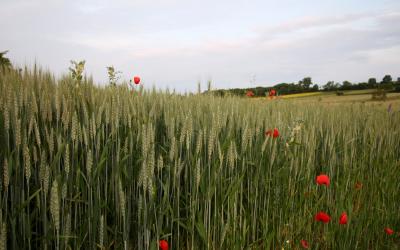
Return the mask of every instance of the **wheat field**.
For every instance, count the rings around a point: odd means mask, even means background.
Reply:
[[[302,249],[301,240],[306,240],[311,249],[400,249],[400,176],[400,113],[361,103],[330,106],[284,100],[264,102],[235,97],[220,98],[207,95],[181,95],[170,92],[139,88],[132,90],[124,86],[97,87],[88,77],[78,86],[70,77],[55,78],[52,73],[36,68],[0,73],[0,162],[1,178],[0,249],[158,249],[158,241],[164,238],[172,249]],[[314,178],[322,172],[330,177],[330,186],[317,185]],[[331,221],[325,224],[313,219],[320,210],[331,215]],[[339,214],[346,212],[350,221],[345,225],[339,225]],[[265,135],[266,130],[279,129],[279,137],[275,138]],[[391,228],[396,232],[391,235],[385,233],[384,228]]]

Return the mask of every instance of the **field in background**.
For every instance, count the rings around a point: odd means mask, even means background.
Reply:
[[[368,105],[378,106],[387,108],[391,104],[394,109],[400,109],[400,93],[387,93],[387,97],[385,101],[372,100],[372,94],[377,90],[373,89],[366,90],[361,90],[341,91],[345,94],[341,96],[336,95],[336,92],[314,92],[295,94],[278,96],[277,98],[272,100],[267,97],[259,98],[254,98],[257,100],[267,101],[288,100],[297,102],[308,103],[314,103],[318,105],[326,105],[347,104],[351,104],[358,103]]]
[[[399,201],[400,139],[400,112],[383,110],[382,105],[369,105],[362,94],[342,102],[347,96],[310,96],[301,98],[251,101],[247,98],[220,98],[207,95],[184,96],[124,87],[96,88],[90,80],[78,85],[69,77],[56,81],[49,72],[35,71],[0,73],[0,161],[1,179],[0,248],[17,249],[157,249],[158,240],[165,239],[173,249],[301,249],[300,240],[307,240],[311,249],[399,249],[400,239]],[[332,181],[329,187],[316,185],[315,177],[322,173],[328,174]],[[313,219],[320,210],[330,214],[332,219],[327,225]],[[339,215],[345,211],[350,219],[347,225],[339,225]],[[280,134],[277,138],[266,136],[265,132],[276,127]],[[384,230],[387,226],[396,231],[393,235],[387,235]]]
[[[312,92],[308,93],[301,93],[297,94],[285,95],[280,96],[280,98],[284,99],[299,98],[314,96],[318,96],[322,95],[322,92]]]

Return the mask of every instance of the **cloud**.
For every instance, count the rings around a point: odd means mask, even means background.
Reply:
[[[264,30],[247,37],[234,40],[221,38],[209,39],[200,38],[196,43],[188,42],[179,42],[179,36],[172,36],[171,41],[164,41],[164,33],[138,36],[117,33],[113,34],[81,35],[70,35],[71,39],[61,39],[79,46],[83,46],[106,53],[116,53],[124,63],[121,67],[124,72],[131,72],[130,65],[136,65],[135,69],[152,82],[157,82],[158,86],[175,85],[179,88],[186,89],[188,81],[193,87],[198,79],[213,78],[219,88],[226,86],[233,87],[238,87],[240,82],[247,82],[252,74],[257,74],[258,83],[270,85],[285,81],[289,82],[296,81],[305,76],[313,76],[317,82],[322,83],[332,79],[361,81],[368,74],[377,74],[385,70],[396,72],[389,64],[393,64],[397,59],[389,54],[398,51],[397,45],[400,44],[400,28],[392,25],[400,20],[400,16],[395,12],[391,12],[367,17],[363,14],[338,17],[327,17],[317,23],[318,18],[308,19],[304,21],[293,20],[282,25],[270,28],[270,30],[281,30],[280,27],[286,27],[285,31],[278,32],[279,35],[266,39]],[[315,26],[319,29],[309,33],[290,32],[290,30],[297,30],[313,29]],[[369,22],[365,26],[353,25],[361,20]],[[385,58],[392,58],[385,62]]]
[[[262,6],[272,8],[268,13],[264,13],[263,8],[240,1],[230,4],[226,1],[214,4],[210,1],[191,3],[182,0],[150,1],[136,1],[120,0],[116,2],[87,0],[81,1],[60,1],[40,0],[35,2],[6,0],[0,4],[0,28],[4,35],[0,41],[0,48],[10,49],[10,58],[22,63],[35,58],[44,65],[58,72],[66,71],[70,59],[86,59],[88,72],[93,74],[97,81],[105,82],[107,78],[105,66],[112,64],[128,78],[133,74],[141,74],[144,83],[155,83],[160,87],[173,86],[180,90],[195,89],[197,81],[212,78],[215,86],[221,88],[247,86],[252,75],[256,74],[257,84],[264,85],[297,81],[305,76],[311,76],[319,83],[324,83],[328,80],[340,80],[363,81],[371,74],[376,75],[390,73],[394,76],[400,72],[395,66],[400,63],[398,57],[400,38],[400,15],[399,8],[388,11],[373,8],[359,13],[348,9],[341,15],[330,14],[317,8],[297,11],[293,9],[284,12],[274,13],[277,9],[287,9],[288,0],[281,4],[269,2]]]
[[[376,17],[371,13],[361,13],[357,14],[349,14],[341,16],[307,16],[300,18],[281,23],[277,25],[270,27],[262,28],[258,28],[258,32],[262,33],[261,37],[268,37],[283,34],[303,31],[308,29],[319,28],[329,28],[333,26],[349,24],[361,20]]]

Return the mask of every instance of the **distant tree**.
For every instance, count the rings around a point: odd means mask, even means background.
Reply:
[[[5,53],[6,54],[8,53],[8,49],[7,51],[0,52],[0,66],[4,71],[4,69],[8,69],[12,68],[12,65],[9,59],[5,57]]]
[[[313,91],[318,91],[319,90],[319,86],[316,84],[314,84],[312,88]]]
[[[369,78],[368,81],[367,86],[368,84],[368,88],[375,88],[377,86],[378,82],[377,83],[376,78]]]
[[[392,83],[392,79],[391,75],[385,75],[381,82],[381,84],[388,84]]]
[[[400,92],[400,77],[398,77],[397,80],[395,87],[395,91],[398,92]]]
[[[299,81],[299,85],[303,88],[305,89],[309,89],[312,84],[312,78],[310,77],[306,77],[304,78],[302,79],[304,80]]]
[[[353,85],[353,89],[357,89],[361,90],[362,89],[366,89],[370,88],[368,83],[366,82],[361,82],[357,84],[355,84]]]
[[[322,86],[323,90],[327,91],[331,91],[335,89],[335,85],[334,81],[329,81],[324,85]]]
[[[377,83],[376,78],[369,78],[368,83],[369,87],[372,87],[376,86]]]
[[[344,90],[348,90],[352,88],[352,83],[346,80],[347,81],[343,81],[341,89],[342,88]]]
[[[266,91],[271,91],[269,90],[274,89],[280,94],[278,95],[292,94],[305,92],[305,90],[299,84],[289,83],[280,83],[270,88]]]
[[[257,88],[252,88],[253,93],[254,91],[255,96],[260,96],[258,97],[264,96],[266,95],[267,89],[264,87],[255,87]]]

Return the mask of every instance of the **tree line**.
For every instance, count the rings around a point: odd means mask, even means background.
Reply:
[[[327,91],[361,90],[366,89],[384,89],[390,91],[400,92],[400,77],[396,78],[398,79],[394,81],[391,75],[385,75],[380,82],[375,78],[369,78],[367,82],[352,83],[352,82],[346,80],[341,83],[333,81],[329,81],[324,85],[321,86],[313,82],[311,77],[306,77],[301,80],[297,83],[280,83],[275,85],[271,87],[264,87],[260,86],[251,88],[240,88],[224,89],[210,90],[204,92],[206,93],[210,92],[213,94],[219,96],[231,95],[242,96],[248,91],[252,91],[256,97],[261,97],[266,96],[271,89],[275,89],[279,95],[293,94],[310,92]]]

